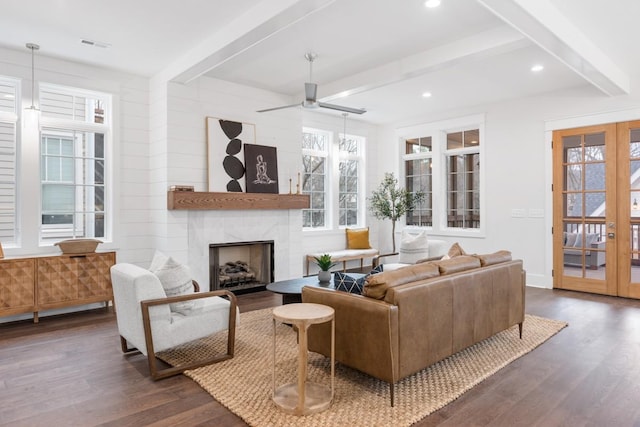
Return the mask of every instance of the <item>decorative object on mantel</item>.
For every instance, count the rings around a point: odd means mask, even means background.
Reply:
[[[319,282],[325,283],[331,281],[331,274],[330,269],[337,264],[331,260],[333,259],[330,254],[323,254],[318,257],[314,257],[316,263],[320,269],[318,276]]]
[[[310,199],[308,194],[283,194],[216,192],[189,192],[167,191],[167,210],[225,210],[268,209],[306,209],[310,208]]]
[[[279,194],[277,159],[277,151],[276,147],[251,144],[244,144],[245,173],[246,189],[247,193],[268,193]]]
[[[4,254],[1,242],[0,243],[0,259],[3,259],[4,258]]]
[[[95,239],[68,239],[55,243],[55,246],[58,246],[61,250],[63,254],[80,254],[91,253],[95,252],[97,247],[102,241]]]
[[[256,138],[255,125],[210,117],[206,117],[207,140],[208,186],[209,191],[219,191],[240,192],[245,191],[241,179],[245,174],[245,168],[242,160],[244,156],[244,144],[254,144]]]
[[[194,186],[178,185],[172,185],[171,187],[170,185],[169,191],[189,191],[193,192],[194,190]]]

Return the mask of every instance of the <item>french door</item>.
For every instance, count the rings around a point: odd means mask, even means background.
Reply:
[[[553,239],[554,288],[566,289],[635,298],[640,297],[640,122],[636,121],[556,131],[553,134],[553,152],[554,162],[553,185],[554,218]]]

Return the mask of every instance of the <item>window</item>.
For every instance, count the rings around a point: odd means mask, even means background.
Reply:
[[[350,135],[346,135],[342,134],[339,143],[339,191],[338,195],[339,201],[339,226],[354,226],[359,224],[360,206],[360,181],[359,174],[362,169],[361,165],[362,159],[361,152],[363,144],[363,138]]]
[[[420,192],[424,194],[423,200],[414,210],[407,212],[406,219],[406,225],[423,226],[431,226],[433,222],[432,199],[432,137],[416,138],[405,140],[405,189],[415,194]]]
[[[310,195],[310,209],[303,209],[303,228],[323,228],[327,226],[326,210],[327,211],[325,192],[327,186],[328,168],[328,156],[331,139],[331,133],[310,129],[303,129],[302,154],[303,171],[302,180],[302,193]]]
[[[364,155],[365,138],[359,136],[338,134],[338,138],[333,138],[333,133],[328,131],[303,128],[302,156],[303,164],[302,193],[310,195],[310,209],[303,210],[303,229],[326,229],[334,226],[343,227],[353,227],[361,225],[363,221]]]
[[[447,148],[445,154],[447,169],[447,226],[457,228],[480,228],[480,181],[479,128],[465,131],[447,134]]]
[[[73,238],[108,238],[108,206],[107,202],[108,184],[106,179],[108,143],[110,132],[107,109],[110,101],[110,95],[54,86],[42,85],[40,89],[42,117],[42,124],[40,140],[41,196],[41,221],[40,234],[42,242]]]
[[[450,235],[483,234],[481,219],[482,206],[481,202],[482,184],[481,169],[483,125],[485,119],[481,114],[442,122],[402,129],[398,131],[401,143],[405,188],[412,193],[422,192],[424,197],[414,210],[406,213],[405,224],[411,226],[430,227],[435,234]]]
[[[16,126],[18,118],[17,111],[19,88],[18,80],[0,77],[0,241],[4,245],[12,245],[17,244],[18,237],[17,204],[18,185],[16,177],[17,154],[17,130]]]

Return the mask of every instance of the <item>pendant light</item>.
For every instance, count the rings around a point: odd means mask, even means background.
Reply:
[[[343,133],[343,144],[346,145],[346,126],[348,113],[344,112],[342,114],[344,118]]]
[[[40,49],[40,45],[33,43],[27,43],[26,47],[31,50],[31,106],[24,110],[23,121],[24,127],[31,128],[37,128],[39,124],[39,115],[40,111],[35,105],[35,72],[34,59],[35,51]]]

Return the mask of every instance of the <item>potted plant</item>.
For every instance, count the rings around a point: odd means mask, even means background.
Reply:
[[[316,263],[320,269],[318,276],[319,282],[329,282],[331,278],[331,274],[330,269],[337,264],[331,260],[333,259],[330,254],[324,254],[318,257],[314,257]]]
[[[398,220],[409,211],[415,209],[416,205],[423,200],[424,196],[422,192],[413,193],[403,188],[398,188],[398,182],[393,173],[385,173],[384,179],[376,190],[374,190],[370,199],[370,212],[378,219],[390,219],[392,222],[392,238],[393,252],[396,253],[395,234],[395,225]]]

